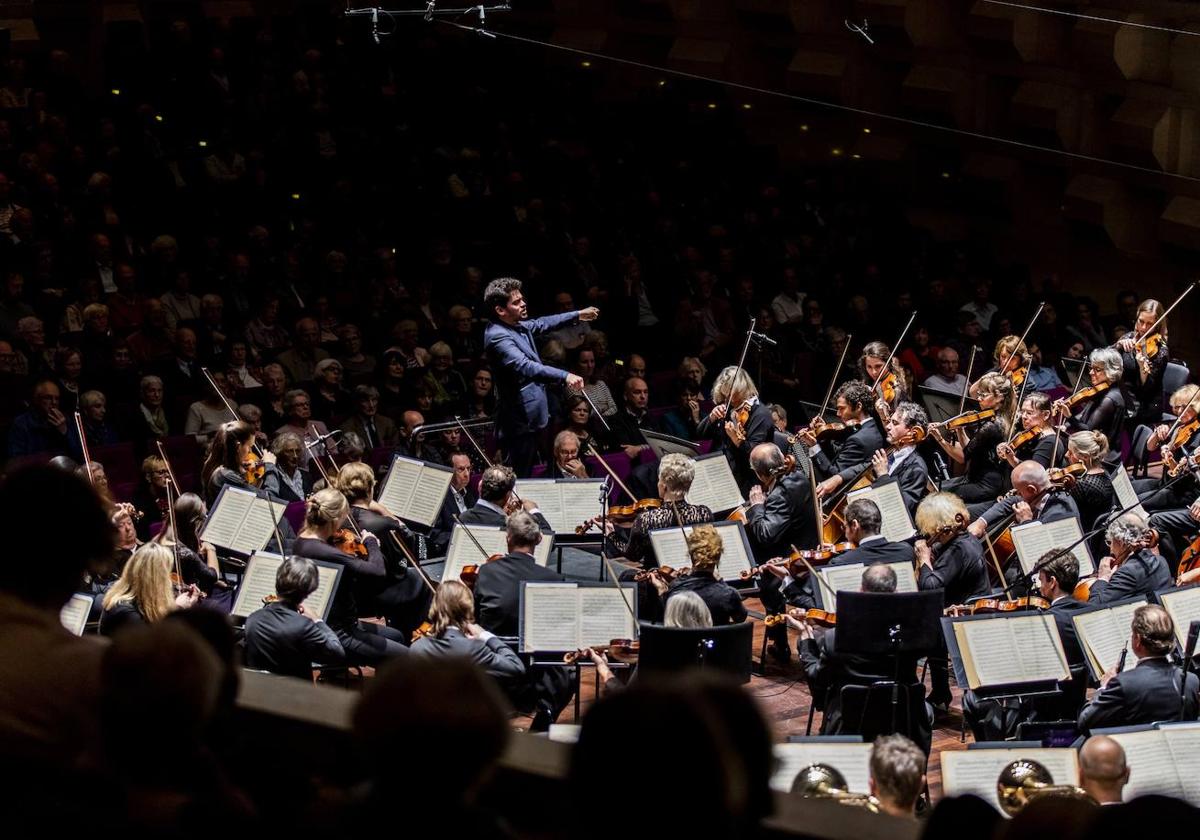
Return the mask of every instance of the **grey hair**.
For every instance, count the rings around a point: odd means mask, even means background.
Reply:
[[[106,397],[100,390],[89,390],[82,393],[79,398],[79,404],[81,408],[88,408],[101,403],[106,403]]]
[[[293,402],[299,397],[309,397],[309,394],[305,389],[295,388],[287,391],[284,396],[283,402],[287,410],[291,410]]]
[[[753,471],[760,475],[773,475],[784,463],[783,455],[778,446],[773,443],[762,443],[753,449],[750,456],[750,465]]]
[[[141,378],[139,385],[139,390],[144,390],[149,384],[156,384],[160,387],[163,387],[163,380],[159,377],[155,375],[146,375]]]
[[[368,384],[360,384],[354,388],[353,393],[356,400],[359,400],[379,397],[379,392],[376,387]]]
[[[868,566],[863,572],[861,580],[861,588],[863,592],[880,593],[894,593],[899,585],[895,570],[890,566],[881,563]]]
[[[693,591],[681,591],[672,595],[666,602],[664,621],[664,626],[685,629],[701,629],[714,626],[710,610],[704,601]]]
[[[293,432],[287,431],[277,434],[270,444],[270,451],[278,456],[288,445],[294,443],[300,447],[303,452],[304,446],[303,441],[299,435]]]
[[[1123,377],[1123,365],[1121,355],[1117,350],[1110,348],[1099,348],[1091,352],[1088,358],[1089,366],[1102,369],[1106,379],[1110,385],[1117,383]]]
[[[296,555],[288,556],[277,570],[275,585],[276,593],[282,601],[293,606],[298,606],[317,589],[319,582],[319,574],[317,566],[311,559]]]
[[[526,511],[518,511],[507,518],[506,525],[506,532],[507,540],[510,546],[531,548],[537,546],[542,540],[542,535],[540,527],[536,519]]]
[[[695,465],[693,460],[687,456],[680,453],[668,453],[659,461],[658,479],[667,489],[673,492],[682,492],[686,494],[691,487],[695,476]]]
[[[479,492],[481,498],[492,503],[501,503],[514,488],[516,479],[515,473],[511,468],[501,465],[495,465],[485,469],[481,477]]]
[[[922,407],[912,402],[905,401],[899,403],[891,413],[896,417],[903,422],[909,427],[922,426],[928,426],[928,415]]]
[[[1147,524],[1138,514],[1130,512],[1120,517],[1108,525],[1105,534],[1106,538],[1110,543],[1117,541],[1129,545],[1143,538],[1149,530]]]
[[[758,391],[750,376],[744,368],[740,369],[734,366],[728,366],[718,373],[713,384],[711,394],[714,403],[725,403],[733,393],[735,399],[746,400],[758,396]]]

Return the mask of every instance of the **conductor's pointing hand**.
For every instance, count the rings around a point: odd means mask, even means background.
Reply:
[[[576,391],[581,391],[584,387],[585,384],[583,378],[577,374],[573,373],[568,373],[566,380],[566,385],[569,390]]]
[[[596,320],[599,316],[600,312],[597,307],[588,307],[579,311],[579,320],[581,321],[588,322]]]

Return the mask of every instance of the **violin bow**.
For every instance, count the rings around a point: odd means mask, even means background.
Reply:
[[[891,370],[891,364],[901,343],[902,343],[917,316],[918,312],[914,310],[896,342],[891,348],[886,361],[879,374],[875,379],[871,387],[872,394],[878,386],[880,382]]]
[[[488,457],[478,442],[470,432],[459,416],[455,414],[454,419],[461,432],[465,435],[488,468],[496,466]],[[518,503],[524,503],[521,497],[514,487],[512,494]]]
[[[462,529],[478,550],[486,563],[490,556],[469,527],[462,522],[459,514],[452,512],[451,515],[454,520]]]
[[[201,365],[200,370],[214,392],[222,402],[234,421],[238,421],[242,419],[233,403],[229,400],[221,390],[212,376],[207,367]],[[252,448],[261,459],[264,452],[255,440],[252,444]]]
[[[968,395],[970,388],[973,369],[979,347],[973,344],[966,377],[960,400],[959,414],[963,413],[965,409],[965,401]]]
[[[603,415],[598,409],[588,394],[585,385],[579,392],[591,408],[593,416],[598,418],[607,432],[612,433],[612,429]]]
[[[800,559],[810,574],[825,590],[830,595],[831,603],[836,602],[836,593],[824,578],[801,553],[794,545],[788,545],[792,550]]]
[[[1017,402],[1014,409],[1012,417],[1010,419],[1010,424],[1006,440],[1012,438],[1015,427],[1029,382],[1030,378],[1027,374],[1022,382],[1022,386],[1019,393]]]
[[[175,573],[182,587],[183,579],[178,547],[180,538],[178,533],[174,506],[178,498],[178,486],[175,481],[173,472],[161,441],[155,440],[159,455],[167,466],[169,480],[166,488],[167,496],[167,508],[169,525],[172,536],[172,550]],[[175,490],[175,496],[172,498],[172,486]]]
[[[755,334],[755,326],[757,322],[757,318],[752,316],[750,320],[750,325],[748,330],[734,375],[731,379],[729,386],[729,390],[725,402],[725,415],[724,419],[728,421],[729,415],[732,405],[734,390],[734,384],[738,378],[738,374],[743,370],[750,345]]]
[[[846,334],[845,343],[838,363],[833,373],[823,402],[817,418],[823,422],[825,413],[827,410],[835,388],[838,377],[846,359],[852,338],[852,334]]]
[[[695,563],[691,548],[687,541],[688,535],[681,516],[678,509],[677,502],[673,500],[669,502],[673,512],[677,525],[684,542],[685,551],[694,569]]]
[[[1017,356],[1016,349],[1025,344],[1026,338],[1040,317],[1046,304],[1044,300],[1040,305],[1022,334],[1013,352],[1000,372],[1003,376],[1008,373],[1009,367]]]
[[[1055,427],[1056,431],[1056,438],[1050,462],[1053,465],[1057,459],[1057,454],[1062,438],[1061,430],[1066,424],[1067,415],[1064,415],[1061,426]],[[1088,369],[1089,365],[1085,359],[1085,365],[1080,371],[1070,397],[1069,396],[1066,401],[1069,406],[1070,401],[1079,391],[1085,371]]]
[[[1135,344],[1144,344],[1149,336],[1154,334],[1155,329],[1164,321],[1170,313],[1195,287],[1198,281],[1192,281],[1188,286],[1151,326],[1142,337],[1135,339]]]
[[[638,499],[615,473],[600,453],[596,449],[593,441],[589,440],[587,446],[592,455],[597,458],[601,465],[616,484],[629,499],[633,503],[639,502]]]
[[[74,421],[77,432],[80,438],[82,452],[88,479],[94,490],[96,484],[93,472],[92,464],[81,413],[77,409],[74,413]]]

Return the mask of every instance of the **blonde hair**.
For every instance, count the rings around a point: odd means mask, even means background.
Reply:
[[[732,392],[732,402],[735,408],[742,402],[748,399],[758,397],[758,391],[748,372],[744,368],[740,369],[734,366],[730,366],[723,369],[717,376],[713,383],[711,395],[713,402],[723,404],[729,399]]]
[[[171,550],[158,543],[147,543],[138,548],[126,563],[119,578],[104,596],[103,609],[109,610],[119,603],[133,603],[149,623],[158,622],[174,609],[170,576],[173,554]]]
[[[459,580],[448,580],[441,583],[434,594],[429,613],[430,620],[433,626],[432,635],[440,638],[448,628],[456,628],[465,634],[468,626],[474,619],[474,601],[470,589]]]
[[[931,536],[943,528],[955,525],[959,515],[964,521],[968,520],[967,508],[959,496],[948,492],[936,492],[923,499],[917,508],[915,517],[918,530],[925,536]]]
[[[686,541],[693,568],[697,571],[707,571],[716,569],[723,551],[723,541],[714,526],[707,524],[696,526],[688,536]]]
[[[349,507],[348,501],[341,491],[333,488],[325,488],[313,494],[306,502],[305,523],[316,530],[331,524],[335,526],[340,525],[348,513]]]
[[[692,459],[680,453],[668,453],[659,461],[658,479],[669,491],[687,493],[693,483],[695,474],[695,465]]]
[[[370,466],[360,462],[344,464],[339,471],[334,482],[337,489],[350,501],[369,500],[373,494],[375,483],[375,476]]]
[[[1094,467],[1109,451],[1109,446],[1107,438],[1103,433],[1096,431],[1081,431],[1070,435],[1068,442],[1068,448],[1076,456],[1079,461],[1089,468]]]
[[[1170,396],[1167,404],[1174,410],[1176,405],[1183,405],[1183,410],[1174,413],[1179,414],[1189,406],[1200,402],[1197,398],[1200,394],[1200,386],[1193,384],[1187,384],[1175,390]],[[1196,406],[1199,410],[1200,406]]]

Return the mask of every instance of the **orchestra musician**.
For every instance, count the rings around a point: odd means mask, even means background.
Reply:
[[[496,635],[476,623],[473,595],[468,587],[459,580],[449,580],[440,583],[430,606],[429,615],[432,628],[413,643],[411,647],[412,656],[434,659],[453,657],[469,660],[497,681],[502,689],[510,690],[527,675],[525,664],[513,649]]]
[[[1015,449],[1007,440],[997,447],[997,455],[1013,468],[1023,460],[1033,460],[1048,468],[1058,466],[1065,450],[1065,444],[1060,433],[1055,429],[1051,421],[1051,399],[1045,394],[1040,392],[1026,393],[1019,414],[1021,433],[1041,428],[1040,432]]]
[[[484,301],[490,320],[484,332],[485,351],[493,374],[497,396],[497,440],[516,473],[523,477],[530,475],[537,452],[536,446],[539,433],[549,424],[549,409],[545,388],[546,384],[565,383],[570,390],[578,391],[585,386],[580,375],[542,364],[534,337],[579,322],[595,321],[600,311],[594,307],[529,320],[521,282],[513,278],[499,278],[489,283],[484,292]]]
[[[930,426],[930,435],[954,462],[963,466],[965,473],[943,482],[940,489],[957,494],[967,505],[993,499],[1003,491],[1006,470],[1002,470],[996,448],[1005,443],[1015,408],[1016,396],[1010,379],[999,373],[987,373],[976,382],[976,392],[981,410],[995,410],[995,416],[977,425],[973,433],[968,434],[965,427],[959,427],[950,432],[943,431],[935,424]]]
[[[1125,422],[1127,402],[1121,387],[1123,371],[1120,353],[1107,347],[1091,351],[1088,357],[1088,374],[1091,386],[1098,391],[1072,411],[1066,399],[1059,399],[1052,405],[1055,418],[1065,422],[1070,431],[1091,430],[1104,432],[1108,440],[1119,440]]]
[[[754,471],[750,464],[750,453],[756,446],[773,440],[774,427],[769,410],[759,399],[757,387],[744,369],[731,366],[723,369],[713,383],[711,395],[715,407],[697,426],[697,439],[709,438],[719,443],[730,464],[731,470],[743,494],[747,494],[755,481]]]
[[[168,519],[166,525],[152,541],[165,546],[178,556],[179,571],[184,583],[197,586],[205,599],[206,607],[219,609],[227,613],[232,610],[234,591],[223,578],[214,546],[200,539],[199,534],[208,513],[207,507],[199,496],[193,493],[183,493],[175,500],[173,521]],[[172,524],[179,530],[177,536]]]
[[[479,496],[475,504],[460,517],[463,525],[478,525],[500,527],[505,525],[510,511],[522,509],[531,514],[537,522],[542,531],[548,532],[552,531],[549,524],[541,513],[533,500],[523,499],[518,503],[514,494],[514,490],[517,476],[513,469],[502,465],[496,465],[486,469],[481,476],[478,492]]]
[[[898,359],[892,358],[889,368],[885,374],[885,366],[891,353],[889,345],[880,341],[873,341],[864,346],[857,364],[860,375],[864,382],[873,384],[879,382],[873,395],[875,411],[883,419],[902,402],[908,400],[908,389],[906,377]]]
[[[1196,496],[1198,485],[1191,471],[1185,469],[1184,476],[1179,481],[1170,475],[1171,460],[1177,464],[1194,453],[1200,445],[1200,435],[1196,434],[1193,425],[1200,414],[1200,385],[1185,385],[1171,394],[1169,400],[1171,411],[1179,419],[1174,431],[1171,424],[1156,422],[1145,444],[1146,453],[1158,453],[1164,462],[1164,468],[1159,478],[1134,479],[1132,483],[1144,510],[1152,513],[1187,507],[1190,500]]]
[[[1008,379],[1015,392],[1019,391],[1028,370],[1032,357],[1024,341],[1019,336],[1008,335],[999,339],[994,348],[993,355],[994,367],[970,385],[968,393],[972,398],[978,398],[984,376],[993,373],[1002,375]]]
[[[174,594],[170,577],[174,557],[170,550],[156,543],[147,543],[139,548],[124,566],[121,575],[104,596],[99,628],[102,635],[112,636],[126,627],[154,623],[163,619],[175,609],[186,609],[195,605],[202,596],[196,585],[189,585]]]
[[[868,386],[860,380],[851,380],[841,385],[836,392],[836,413],[839,421],[852,429],[849,434],[833,456],[826,450],[832,448],[832,444],[819,442],[816,434],[810,428],[799,432],[800,441],[808,447],[811,460],[817,466],[820,475],[827,477],[852,468],[869,460],[875,451],[884,447],[884,435],[878,420],[872,414],[872,397]]]
[[[1100,806],[1121,804],[1123,800],[1123,790],[1129,781],[1130,773],[1124,749],[1118,741],[1108,735],[1095,735],[1088,738],[1079,750],[1079,784]]]
[[[681,453],[668,453],[659,461],[657,491],[663,505],[639,510],[626,537],[610,528],[610,538],[618,555],[622,555],[625,562],[640,568],[650,569],[659,565],[650,543],[649,531],[677,526],[681,523],[685,526],[713,522],[713,513],[707,506],[691,504],[685,500],[695,478],[695,462]]]
[[[1078,519],[1078,509],[1070,495],[1055,489],[1048,471],[1037,461],[1023,461],[1011,470],[1012,494],[1005,496],[989,507],[970,524],[969,529],[976,538],[983,539],[988,530],[1010,517],[1015,525],[1035,520],[1046,523],[1053,522],[1072,517]]]
[[[1118,674],[1113,666],[1101,677],[1099,689],[1081,711],[1077,723],[1079,729],[1085,731],[1101,728],[1138,725],[1170,720],[1196,720],[1200,679],[1194,674],[1188,673],[1186,687],[1181,686],[1182,670],[1167,657],[1176,643],[1174,623],[1166,609],[1156,604],[1147,604],[1137,608],[1132,619],[1128,651],[1137,658],[1137,665]]]
[[[1123,515],[1108,525],[1105,537],[1110,553],[1100,561],[1090,592],[1089,604],[1101,605],[1136,596],[1149,596],[1158,591],[1172,587],[1174,580],[1166,561],[1146,543],[1152,530],[1139,515],[1131,512]]]
[[[913,819],[922,792],[926,786],[926,775],[927,755],[911,740],[900,734],[878,736],[872,744],[869,761],[869,792],[878,800],[880,812],[894,816]]]
[[[1112,481],[1104,467],[1104,459],[1109,451],[1109,444],[1102,432],[1082,431],[1070,435],[1067,448],[1067,461],[1071,464],[1082,464],[1087,471],[1077,478],[1069,492],[1077,507],[1082,527],[1088,529],[1094,527],[1101,517],[1110,513],[1116,506],[1117,500]]]
[[[658,575],[651,575],[650,580],[662,599],[665,609],[676,596],[688,592],[693,593],[702,599],[709,611],[712,627],[744,622],[748,614],[738,591],[717,576],[724,544],[716,529],[709,525],[697,525],[685,539],[691,564],[690,573],[677,575],[669,583]]]
[[[275,586],[276,599],[247,616],[245,628],[245,659],[247,667],[306,680],[312,679],[313,664],[334,665],[345,662],[346,654],[337,634],[320,617],[308,611],[304,605],[305,600],[315,592],[319,584],[318,568],[312,560],[299,556],[288,556],[280,565],[276,573]]]
[[[1139,304],[1133,330],[1116,342],[1115,348],[1120,352],[1125,389],[1130,399],[1133,422],[1155,427],[1161,418],[1160,411],[1164,375],[1170,355],[1167,345],[1168,328],[1164,305],[1155,299],[1146,299]],[[1151,327],[1158,338],[1154,343],[1154,354],[1150,353],[1149,340]]]
[[[981,698],[971,689],[964,690],[962,705],[965,721],[972,731],[977,742],[1006,740],[1015,737],[1021,723],[1033,721],[1075,720],[1085,701],[1088,677],[1087,665],[1071,617],[1089,605],[1075,599],[1072,594],[1079,579],[1079,564],[1074,555],[1061,549],[1052,549],[1041,556],[1036,563],[1039,596],[1050,603],[1049,611],[1054,618],[1071,673],[1071,679],[1059,683],[1056,694],[1006,701]],[[1018,649],[1013,655],[1021,655]]]
[[[205,490],[205,501],[211,505],[225,485],[257,492],[265,492],[247,479],[246,465],[251,458],[255,439],[254,428],[244,421],[234,420],[222,424],[215,432],[210,442],[208,455],[201,470],[201,480]],[[269,450],[263,453],[262,460],[264,466],[275,462],[275,454]],[[283,502],[279,497],[270,497],[275,501]]]

